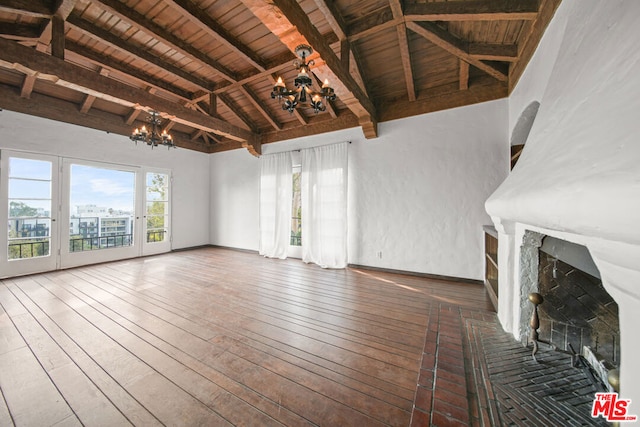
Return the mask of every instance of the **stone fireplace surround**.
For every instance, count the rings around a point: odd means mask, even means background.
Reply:
[[[640,2],[633,0],[602,1],[594,0],[564,0],[556,13],[527,71],[510,97],[510,111],[517,116],[527,104],[539,99],[540,107],[519,162],[503,183],[487,201],[485,206],[499,233],[499,295],[498,316],[504,329],[520,339],[525,332],[520,319],[531,314],[521,308],[521,299],[526,298],[527,278],[521,277],[522,243],[527,232],[539,233],[585,246],[596,264],[605,288],[618,304],[620,325],[620,377],[622,398],[633,399],[629,410],[640,415],[640,374],[638,329],[640,325],[640,141],[640,49],[640,32],[635,21],[640,14]],[[515,105],[523,106],[517,112]]]

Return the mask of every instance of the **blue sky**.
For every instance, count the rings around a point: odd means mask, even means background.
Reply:
[[[110,169],[105,169],[81,165],[72,165],[71,172],[71,196],[70,205],[72,214],[76,213],[76,206],[91,204],[101,207],[112,208],[115,210],[134,211],[134,206],[135,172],[121,171]]]

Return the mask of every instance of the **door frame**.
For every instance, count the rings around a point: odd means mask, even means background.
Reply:
[[[60,245],[60,211],[60,175],[59,170],[60,158],[56,156],[2,149],[0,153],[0,221],[0,244],[3,248],[0,252],[0,278],[16,276],[54,270],[59,267],[58,249]],[[9,260],[8,247],[8,231],[7,227],[9,214],[9,158],[18,158],[50,162],[51,166],[51,204],[49,217],[50,221],[49,236],[49,255],[40,257]]]

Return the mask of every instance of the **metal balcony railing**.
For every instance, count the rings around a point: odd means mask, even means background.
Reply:
[[[70,252],[77,252],[111,248],[131,246],[133,242],[132,234],[119,234],[121,235],[95,237],[77,238],[70,239]]]
[[[10,243],[8,244],[9,252],[9,259],[15,259],[32,258],[36,257],[49,255],[49,240],[45,241],[30,242]],[[16,250],[11,248],[19,248]]]

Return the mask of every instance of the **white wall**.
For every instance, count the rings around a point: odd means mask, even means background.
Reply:
[[[11,149],[94,161],[154,167],[173,170],[172,232],[173,236],[172,249],[204,245],[209,243],[209,205],[210,191],[209,168],[209,155],[179,148],[170,150],[159,148],[154,149],[142,144],[136,145],[126,137],[82,127],[4,110],[0,114],[0,149]]]
[[[260,178],[260,160],[252,155],[245,149],[241,149],[212,154],[210,158],[211,201],[210,206],[210,244],[257,251],[259,242],[259,200]]]
[[[473,279],[483,278],[482,225],[491,223],[483,208],[484,201],[504,179],[508,172],[507,100],[501,100],[379,124],[379,138],[366,140],[358,128],[263,146],[264,154],[344,141],[351,141],[349,148],[349,263]],[[251,249],[258,248],[258,228],[259,162],[243,150],[211,155],[212,193],[212,227],[211,240],[213,244]]]

